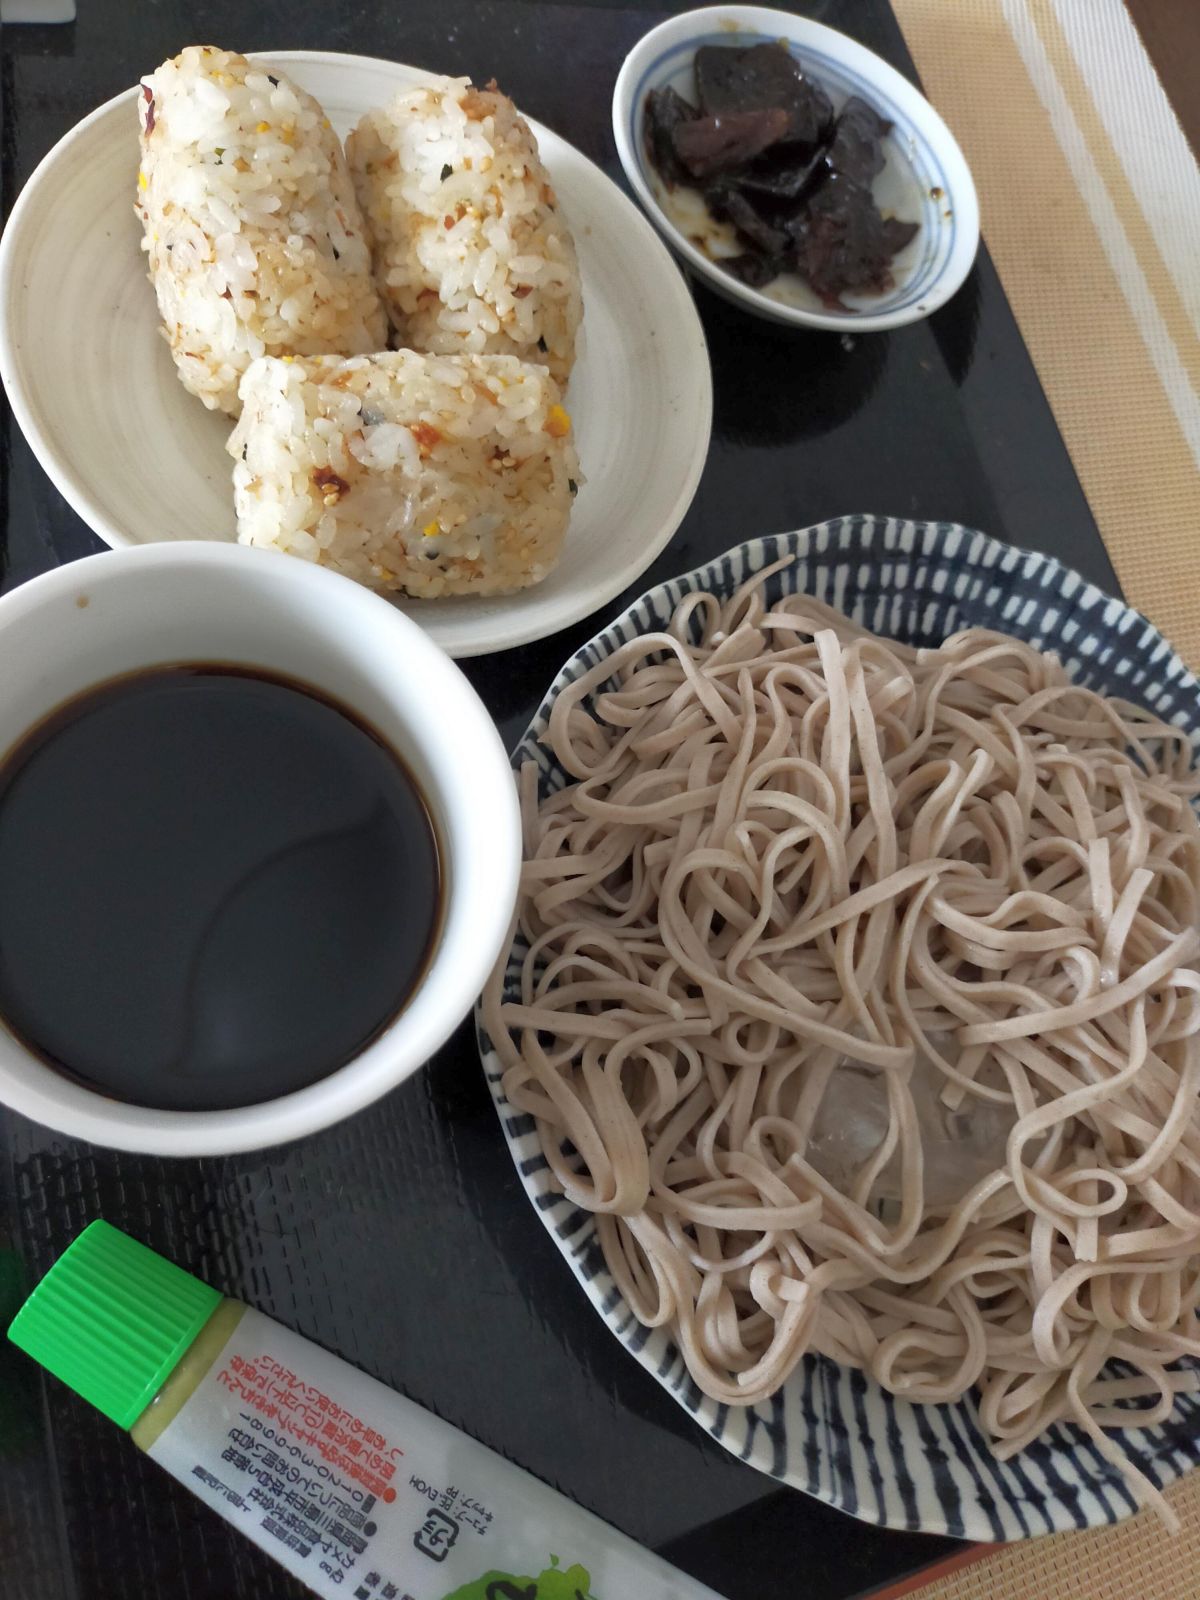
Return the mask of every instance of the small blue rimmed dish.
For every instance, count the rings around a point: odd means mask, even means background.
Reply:
[[[761,6],[712,6],[673,17],[644,36],[626,57],[613,93],[613,125],[617,151],[633,191],[668,244],[723,297],[758,315],[780,323],[855,332],[892,328],[921,319],[945,303],[963,283],[974,261],[979,241],[979,209],[974,183],[962,152],[946,124],[915,87],[877,55],[840,32],[803,17]],[[718,259],[739,250],[729,229],[711,219],[698,189],[667,186],[650,160],[644,135],[647,95],[668,87],[694,102],[693,58],[700,45],[746,46],[779,40],[785,44],[805,72],[827,92],[836,111],[857,95],[893,124],[883,143],[885,166],[872,185],[875,201],[883,213],[917,225],[916,237],[892,260],[891,286],[876,293],[844,293],[837,305],[827,303],[796,273],[784,273],[761,290],[742,282]]]

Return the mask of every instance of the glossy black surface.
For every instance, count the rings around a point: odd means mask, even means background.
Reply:
[[[10,1305],[85,1222],[101,1214],[215,1283],[334,1349],[543,1477],[733,1600],[848,1600],[935,1559],[950,1543],[872,1530],[755,1474],[711,1443],[601,1326],[520,1192],[464,1025],[423,1075],[344,1126],[286,1149],[220,1160],[171,1162],[98,1151],[7,1116],[0,1167],[0,1299]],[[889,335],[794,334],[756,322],[697,287],[715,372],[716,414],[711,455],[691,514],[639,587],[689,567],[744,537],[858,510],[957,520],[1053,552],[1112,590],[1112,571],[991,266],[984,255],[959,296],[932,320]],[[524,106],[618,176],[609,123],[610,91],[623,54],[661,11],[488,0],[183,4],[80,0],[80,21],[70,29],[3,29],[3,197],[6,208],[38,159],[79,117],[185,43],[348,50],[498,79]],[[117,1430],[0,1345],[0,1593],[8,1600],[274,1600],[300,1589],[131,1447]],[[4,588],[100,546],[51,487],[6,415],[1,468]],[[514,743],[555,669],[621,602],[599,616],[532,647],[467,664],[507,740]],[[912,74],[886,0],[828,0],[797,7],[848,31]]]

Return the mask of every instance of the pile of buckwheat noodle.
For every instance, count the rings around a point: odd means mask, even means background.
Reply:
[[[1172,1513],[1106,1430],[1164,1422],[1196,1376],[1171,1364],[1200,1353],[1200,962],[1200,842],[1188,737],[1137,707],[1073,686],[1057,660],[1001,634],[971,629],[923,651],[878,638],[803,594],[764,607],[769,568],[724,604],[705,592],[684,599],[666,630],[629,642],[559,693],[544,740],[573,782],[539,801],[536,766],[522,772],[526,855],[519,917],[526,941],[518,1004],[504,1002],[502,969],[485,994],[485,1021],[502,1061],[508,1102],[535,1118],[555,1187],[593,1214],[609,1269],[640,1321],[669,1330],[701,1391],[723,1403],[752,1405],[775,1393],[808,1350],[861,1369],[910,1401],[952,1402],[976,1386],[979,1420],[1001,1458],[1018,1451],[1060,1418],[1078,1423],[1141,1499]]]

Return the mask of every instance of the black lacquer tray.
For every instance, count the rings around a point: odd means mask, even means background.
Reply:
[[[171,1162],[92,1149],[0,1112],[0,1321],[85,1222],[102,1215],[204,1277],[327,1346],[493,1446],[733,1600],[846,1600],[899,1580],[961,1546],[867,1528],[738,1464],[711,1441],[619,1346],[589,1307],[521,1193],[483,1084],[471,1027],[465,1024],[424,1073],[352,1121],[293,1147],[227,1159]],[[711,456],[691,512],[640,588],[695,565],[742,539],[857,510],[955,521],[1052,553],[1115,592],[1111,567],[989,258],[983,252],[963,291],[933,319],[886,335],[802,334],[758,323],[696,286],[715,373],[715,419]],[[659,8],[488,0],[199,1],[79,0],[80,20],[65,27],[4,27],[0,42],[4,213],[38,160],[81,116],[190,41],[251,49],[313,48],[369,54],[498,81],[525,108],[620,178],[610,130],[610,94],[624,52],[665,13]],[[0,1342],[0,1591],[6,1600],[264,1600],[306,1592],[135,1450],[120,1432]],[[6,409],[0,446],[3,588],[100,547],[42,474]],[[511,746],[562,660],[630,599],[628,595],[595,617],[538,644],[466,665]],[[851,33],[912,76],[912,66],[886,0],[827,0],[795,7]]]

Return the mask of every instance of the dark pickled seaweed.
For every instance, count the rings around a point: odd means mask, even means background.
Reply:
[[[645,119],[645,136],[649,159],[669,186],[691,183],[690,175],[681,165],[675,151],[673,136],[678,125],[696,120],[700,114],[670,86],[659,90],[651,90],[647,95]]]
[[[883,222],[884,240],[891,259],[906,247],[915,237],[918,231],[918,224],[893,218],[885,218]]]
[[[892,127],[891,122],[879,116],[872,107],[857,96],[847,102],[838,117],[825,156],[829,172],[868,187],[885,165],[881,142]]]
[[[808,153],[798,146],[779,144],[748,164],[738,178],[738,185],[743,191],[768,197],[779,202],[796,202],[824,176],[827,170],[824,148]]]
[[[786,229],[778,227],[738,190],[718,183],[704,189],[704,196],[709,204],[709,211],[724,222],[732,222],[743,239],[767,256],[779,256],[782,260],[789,249],[789,236]]]
[[[790,258],[772,258],[748,250],[741,255],[722,259],[720,264],[750,288],[761,289],[768,285],[791,265]]]
[[[891,285],[891,260],[916,235],[918,225],[882,216],[870,188],[886,164],[883,142],[893,125],[863,98],[851,97],[836,116],[823,88],[808,77],[783,43],[773,42],[750,47],[707,45],[695,51],[694,70],[698,109],[669,87],[647,95],[644,134],[650,159],[670,188],[681,185],[700,189],[712,217],[732,225],[745,252],[717,263],[750,287],[763,288],[784,272],[799,272],[828,305],[838,304],[841,293],[881,291]]]
[[[773,225],[744,194],[734,187],[715,183],[704,191],[706,201],[713,215],[732,224],[743,240],[752,245],[767,256],[783,258],[789,250],[789,236],[786,230]]]
[[[778,107],[773,109],[733,112],[677,124],[672,133],[672,141],[677,158],[692,176],[699,179],[736,171],[779,140],[787,125],[787,113]]]
[[[797,268],[822,298],[832,304],[846,291],[878,291],[891,286],[890,264],[896,249],[892,235],[868,191],[846,179],[831,177],[819,190],[791,230]]]
[[[814,146],[824,139],[833,120],[833,108],[824,90],[807,78],[787,47],[775,41],[746,48],[723,46],[702,46],[696,52],[694,64],[697,95],[702,113],[710,117],[754,109],[777,108],[788,113],[787,139]]]

